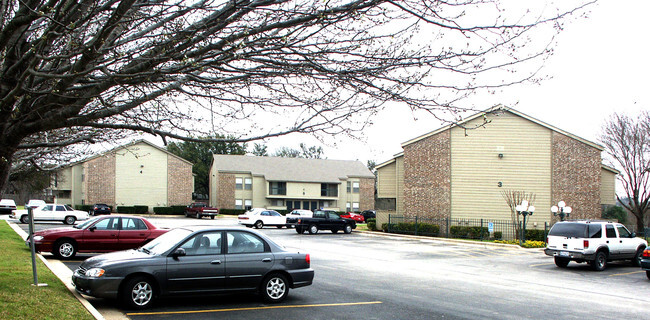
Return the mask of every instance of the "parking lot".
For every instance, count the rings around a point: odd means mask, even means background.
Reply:
[[[119,309],[115,301],[87,298],[101,313],[117,309],[119,315],[134,319],[201,319],[211,317],[226,317],[230,319],[271,318],[350,319],[429,319],[433,318],[460,319],[486,318],[491,319],[553,318],[562,319],[585,318],[593,319],[630,318],[645,318],[650,310],[650,283],[642,271],[625,263],[613,263],[603,272],[592,272],[588,265],[571,263],[567,269],[560,269],[539,249],[523,249],[512,247],[449,242],[432,239],[381,235],[358,232],[349,235],[325,233],[298,235],[294,230],[265,228],[263,232],[280,244],[311,254],[312,266],[316,273],[313,285],[291,291],[287,300],[277,305],[263,303],[258,297],[251,295],[198,296],[160,300],[153,308],[140,312]],[[180,217],[176,218],[149,218],[154,224],[164,227],[192,224],[236,224],[234,219],[201,220]],[[75,269],[87,255],[81,254],[73,260],[64,263],[71,269]],[[61,227],[60,223],[36,223],[37,229]],[[111,313],[107,318],[120,318]],[[52,255],[44,254],[49,259],[54,259]]]

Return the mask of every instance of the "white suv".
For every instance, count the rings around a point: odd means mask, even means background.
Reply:
[[[635,266],[639,266],[641,256],[647,244],[645,240],[636,237],[635,233],[631,233],[623,224],[605,221],[585,220],[581,221],[570,221],[558,222],[550,229],[547,239],[547,246],[544,254],[554,257],[555,263],[559,268],[565,268],[571,260],[579,263],[589,262],[593,270],[600,271],[605,269],[608,261],[619,260],[631,260]]]

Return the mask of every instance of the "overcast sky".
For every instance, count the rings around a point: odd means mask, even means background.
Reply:
[[[650,19],[646,18],[650,10],[650,0],[605,0],[591,6],[591,13],[588,19],[579,19],[565,25],[565,30],[559,35],[554,54],[546,63],[542,72],[552,77],[538,85],[522,85],[511,87],[496,95],[480,97],[485,105],[479,109],[487,109],[498,103],[514,108],[528,115],[589,140],[597,142],[604,120],[614,112],[633,114],[650,109],[650,90],[649,86],[650,64],[648,57],[650,50]],[[389,108],[373,120],[374,125],[363,132],[363,142],[347,140],[340,141],[334,146],[325,146],[325,156],[331,159],[373,160],[379,163],[390,159],[394,154],[402,151],[400,144],[419,135],[439,128],[441,124],[431,118],[419,116],[417,121],[413,121],[413,115],[403,109]],[[317,140],[304,136],[290,136],[267,141],[269,152],[280,146],[297,147],[301,141],[309,145],[319,144]],[[334,139],[328,139],[330,145],[334,143]]]

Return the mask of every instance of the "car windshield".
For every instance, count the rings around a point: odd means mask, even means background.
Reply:
[[[98,217],[96,218],[90,219],[84,222],[77,225],[75,225],[72,227],[79,229],[84,229],[93,224],[98,220],[102,218]]]
[[[174,229],[167,232],[148,243],[141,248],[142,251],[155,255],[159,255],[167,251],[176,245],[190,234],[193,232],[187,229],[177,228],[179,229]]]
[[[563,236],[569,238],[583,238],[587,237],[587,224],[581,223],[557,223],[550,229],[549,235],[554,236]]]

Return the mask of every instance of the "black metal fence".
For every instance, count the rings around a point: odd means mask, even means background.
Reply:
[[[387,224],[380,226],[385,232],[393,233],[440,237],[465,239],[488,240],[511,240],[520,239],[521,223],[517,227],[517,223],[507,220],[469,219],[447,218],[435,218],[409,217],[389,215]],[[545,222],[544,229],[527,229],[525,237],[527,239],[544,241],[549,228]]]

